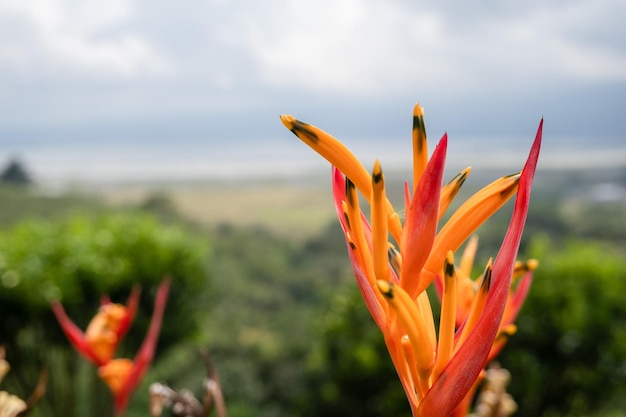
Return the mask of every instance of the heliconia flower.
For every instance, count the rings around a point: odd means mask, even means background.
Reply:
[[[128,359],[114,359],[98,369],[99,375],[107,384],[114,395],[116,415],[121,415],[126,408],[130,397],[139,384],[153,359],[168,296],[170,284],[170,279],[165,279],[161,284],[157,292],[153,313],[148,331],[143,343],[132,361]]]
[[[97,366],[101,366],[108,362],[114,355],[119,343],[133,322],[138,306],[140,291],[140,287],[134,286],[125,306],[111,303],[109,299],[103,299],[100,309],[90,322],[84,334],[69,318],[60,302],[54,300],[51,307],[62,329],[72,344],[78,352]]]
[[[447,149],[447,135],[443,136],[429,160],[422,108],[416,104],[413,119],[413,186],[405,185],[405,218],[403,223],[386,196],[383,171],[377,160],[371,175],[344,145],[325,131],[286,115],[281,116],[282,123],[304,142],[330,162],[333,167],[333,189],[336,211],[346,239],[349,255],[358,285],[368,309],[383,334],[385,342],[406,394],[414,416],[450,416],[475,384],[485,364],[498,332],[506,306],[520,240],[528,209],[531,186],[540,149],[543,119],[540,124],[529,156],[521,173],[501,178],[479,191],[462,204],[438,230],[439,221],[470,172],[468,167],[442,187],[444,166]],[[479,289],[464,323],[457,330],[455,325],[457,294],[451,256],[477,228],[518,191],[511,221],[498,255],[486,268]],[[438,337],[426,289],[438,275],[443,276],[442,307]],[[370,221],[360,210],[357,189],[370,206]]]
[[[139,293],[139,288],[134,288],[129,299],[126,309],[120,305],[114,305],[105,301],[99,312],[89,326],[85,335],[69,320],[59,302],[53,303],[52,308],[63,330],[70,341],[79,352],[98,366],[98,373],[101,379],[109,386],[114,398],[115,416],[121,416],[125,410],[132,394],[137,387],[153,359],[164,313],[170,286],[170,279],[166,277],[160,285],[157,292],[154,309],[147,334],[134,359],[112,359],[121,338],[128,328],[137,310]],[[93,325],[95,337],[89,338],[89,329]]]

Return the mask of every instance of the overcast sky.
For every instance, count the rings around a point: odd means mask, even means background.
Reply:
[[[275,138],[284,134],[277,115],[287,112],[341,136],[395,137],[408,134],[413,104],[418,101],[426,108],[428,132],[467,135],[492,134],[533,134],[540,117],[546,116],[546,132],[556,135],[593,135],[625,138],[624,115],[626,108],[626,6],[625,0],[492,1],[278,0],[178,0],[0,0],[0,141],[39,140],[42,132],[72,132],[86,141],[106,139],[107,133],[151,134],[151,129],[177,136],[199,132],[208,139]],[[102,136],[80,134],[91,129]]]

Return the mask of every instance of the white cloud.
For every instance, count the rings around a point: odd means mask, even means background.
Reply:
[[[0,43],[0,68],[15,74],[16,78],[40,79],[78,77],[107,79],[125,78],[164,73],[172,66],[156,52],[149,41],[138,34],[127,24],[135,12],[130,1],[112,0],[105,2],[93,0],[1,0],[0,5],[0,31],[3,39]]]
[[[355,94],[376,94],[382,91],[392,91],[403,86],[406,81],[422,75],[432,75],[441,70],[442,61],[438,54],[436,37],[441,34],[441,18],[432,12],[412,16],[399,4],[388,2],[365,2],[353,0],[326,1],[303,7],[301,2],[285,1],[268,26],[263,19],[248,19],[252,34],[246,38],[250,53],[257,61],[262,81],[274,86],[298,87],[315,91],[323,90],[337,93],[348,92]]]
[[[615,13],[624,12],[624,3],[613,0],[566,2],[554,5],[528,5],[505,12],[481,7],[464,21],[453,7],[419,9],[410,3],[348,0],[326,1],[313,3],[283,1],[270,10],[255,9],[242,13],[249,33],[241,33],[240,42],[247,45],[249,54],[256,59],[261,81],[275,87],[367,95],[392,94],[408,89],[448,89],[460,92],[472,92],[504,86],[526,88],[530,85],[584,81],[626,81],[626,50],[590,40],[585,42],[585,33],[603,34],[611,25],[605,24]]]
[[[626,30],[621,29],[622,33],[614,32],[617,26],[623,27],[622,23],[612,24],[617,16],[626,16],[626,4],[622,1],[606,0],[604,1],[583,1],[564,3],[562,7],[539,9],[527,26],[544,28],[548,35],[544,39],[536,34],[535,44],[541,48],[542,55],[553,75],[557,77],[570,76],[573,80],[590,81],[596,80],[609,81],[626,81]]]
[[[0,69],[13,71],[19,77],[64,78],[71,77],[135,79],[163,75],[181,83],[192,82],[209,85],[218,90],[233,90],[243,85],[252,89],[299,89],[317,92],[372,96],[383,94],[392,95],[409,89],[481,91],[490,86],[559,81],[625,80],[626,76],[626,44],[614,39],[626,36],[615,16],[626,15],[625,2],[618,0],[585,0],[550,3],[512,2],[507,6],[476,2],[469,9],[455,2],[427,4],[373,0],[322,0],[311,2],[297,0],[194,2],[178,5],[132,0],[0,0]]]
[[[626,15],[626,3],[622,0],[513,1],[508,2],[443,0],[436,2],[369,0],[189,0],[182,2],[147,0],[0,0],[0,118],[0,126],[14,125],[82,122],[189,117],[210,113],[283,107],[287,100],[290,106],[349,105],[356,101],[376,113],[383,104],[426,99],[451,113],[456,109],[464,115],[468,104],[480,100],[486,106],[538,101],[547,89],[557,100],[563,92],[596,91],[595,87],[605,82],[626,83],[626,27],[620,17]],[[611,95],[615,89],[606,88],[597,94]],[[613,93],[611,108],[622,101]],[[611,103],[603,97],[597,103]]]

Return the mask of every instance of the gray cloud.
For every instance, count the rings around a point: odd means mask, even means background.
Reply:
[[[543,114],[554,119],[563,133],[568,132],[568,117],[580,118],[586,112],[610,134],[624,133],[620,123],[613,117],[615,106],[623,106],[626,81],[626,30],[621,21],[626,12],[624,1],[612,0],[480,2],[443,2],[327,0],[312,2],[285,0],[262,2],[249,0],[185,1],[112,0],[105,3],[92,0],[0,0],[0,128],[40,127],[151,123],[161,119],[206,125],[221,134],[233,128],[234,121],[248,120],[233,131],[248,135],[273,135],[277,113],[290,112],[313,117],[340,129],[350,121],[357,134],[380,132],[389,127],[377,121],[396,111],[404,119],[415,101],[421,101],[433,116],[433,124],[443,129],[507,131],[521,129],[520,125]]]

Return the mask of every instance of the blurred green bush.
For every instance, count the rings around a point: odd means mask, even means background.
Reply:
[[[198,345],[210,349],[219,371],[231,416],[326,416],[350,414],[365,416],[410,415],[409,407],[380,335],[361,300],[352,275],[341,231],[335,221],[318,234],[293,241],[262,228],[224,225],[191,232],[183,219],[175,218],[171,207],[160,196],[145,206],[159,215],[158,219],[144,212],[126,211],[110,214],[103,208],[91,210],[90,215],[68,215],[67,202],[60,203],[53,220],[16,220],[19,214],[32,215],[16,206],[10,217],[11,228],[0,232],[0,343],[5,344],[13,368],[2,387],[20,396],[29,394],[42,366],[51,371],[47,397],[31,416],[104,416],[109,409],[109,394],[91,366],[73,351],[50,312],[49,301],[60,297],[70,317],[83,329],[97,310],[101,295],[108,294],[114,302],[124,302],[135,282],[143,286],[140,312],[119,353],[132,358],[145,335],[153,304],[154,291],[165,274],[173,276],[173,284],[157,352],[159,357],[132,401],[127,417],[146,415],[147,383],[157,380],[200,393],[199,384],[205,372],[197,353]],[[538,237],[525,241],[523,258],[534,257],[541,261],[528,300],[518,319],[519,332],[511,338],[499,359],[502,365],[513,372],[510,390],[519,404],[518,416],[626,416],[626,387],[626,272],[623,247],[573,239],[559,231],[571,229],[569,225],[545,220],[560,216],[546,204],[528,225],[533,231],[528,237],[550,232],[550,240]],[[507,222],[481,232],[481,249],[492,256]],[[37,214],[47,207],[37,199]]]
[[[114,214],[72,216],[63,221],[24,220],[8,230],[0,232],[0,343],[7,347],[7,357],[13,368],[8,383],[13,382],[18,393],[26,394],[36,379],[39,368],[53,366],[49,382],[51,391],[39,409],[42,415],[74,415],[73,411],[83,415],[92,415],[78,404],[75,398],[86,398],[99,406],[94,394],[86,391],[87,383],[79,377],[83,364],[76,353],[72,352],[49,308],[50,301],[60,299],[69,315],[82,330],[97,311],[102,296],[109,295],[113,302],[125,303],[133,285],[138,284],[143,288],[138,315],[117,354],[132,358],[145,336],[153,309],[154,291],[164,276],[171,276],[173,280],[159,342],[159,352],[192,337],[199,332],[196,311],[200,302],[198,295],[206,290],[208,245],[205,239],[179,226],[165,225],[149,214],[137,212],[122,212]],[[96,409],[96,415],[102,415],[102,409]],[[82,375],[92,375],[83,370]]]
[[[324,317],[322,337],[315,342],[307,361],[307,377],[306,382],[309,387],[304,397],[300,398],[301,404],[302,416],[321,416],[336,417],[350,415],[356,415],[364,417],[386,416],[407,417],[411,416],[410,407],[390,358],[382,336],[366,308],[359,291],[354,283],[353,289],[328,300],[330,306],[328,314]]]

